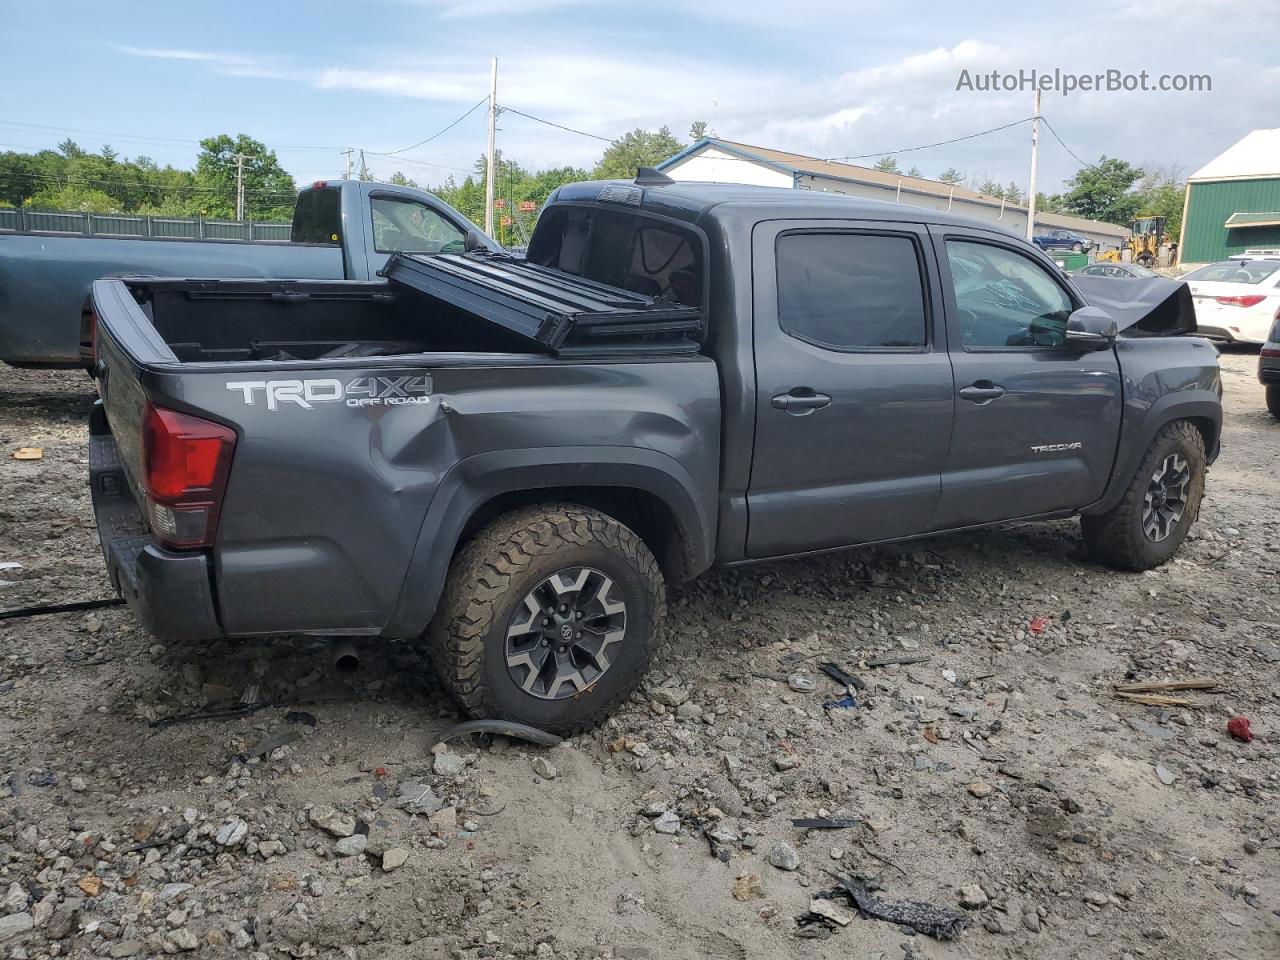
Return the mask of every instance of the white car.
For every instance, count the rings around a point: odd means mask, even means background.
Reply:
[[[1269,253],[1256,255],[1247,254],[1204,266],[1180,278],[1188,282],[1194,303],[1199,334],[1214,339],[1251,344],[1261,344],[1267,341],[1267,334],[1280,315],[1280,255]]]

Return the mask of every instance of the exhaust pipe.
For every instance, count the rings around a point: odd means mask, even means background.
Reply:
[[[354,644],[349,641],[343,641],[335,644],[332,652],[331,661],[332,668],[335,674],[341,677],[352,677],[360,668],[360,656]]]

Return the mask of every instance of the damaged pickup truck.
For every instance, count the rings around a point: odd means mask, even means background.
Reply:
[[[1200,506],[1206,468],[1219,450],[1221,389],[1215,348],[1185,331],[1177,301],[1117,316],[1092,305],[1041,251],[1005,233],[933,210],[789,190],[685,182],[645,171],[634,181],[562,186],[541,214],[525,261],[488,251],[395,256],[383,271],[387,282],[102,280],[93,285],[95,372],[102,398],[92,413],[91,484],[110,577],[151,632],[168,640],[299,632],[429,642],[441,679],[467,713],[569,732],[597,723],[634,689],[648,664],[664,611],[666,588],[709,569],[1024,519],[1080,516],[1085,541],[1097,559],[1118,569],[1145,570],[1166,561],[1179,547]]]

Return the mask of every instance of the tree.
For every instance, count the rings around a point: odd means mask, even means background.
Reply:
[[[1062,196],[1058,194],[1052,195],[1047,195],[1041,192],[1037,192],[1037,197],[1036,204],[1037,212],[1050,213],[1060,213],[1067,212]]]
[[[692,141],[696,141],[706,136],[708,123],[704,120],[697,120],[692,122],[690,127],[689,136]]]
[[[629,179],[635,177],[638,168],[642,166],[653,167],[682,150],[686,146],[673,136],[666,125],[654,132],[637,128],[612,143],[605,151],[592,173],[592,177],[598,179]]]
[[[1003,197],[1009,203],[1020,205],[1024,204],[1026,200],[1026,196],[1016,182],[1011,181],[1003,190]]]
[[[418,184],[402,172],[397,169],[388,179],[389,183],[401,186],[406,186],[414,188],[418,188]]]
[[[880,172],[887,173],[897,173],[901,171],[895,158],[887,156],[880,158],[874,165],[874,169]]]
[[[939,180],[946,183],[953,184],[957,184],[961,182],[965,179],[965,175],[953,168],[948,168],[939,175]]]
[[[923,174],[918,167],[913,165],[906,173],[907,176],[915,178],[922,178]]]
[[[1165,234],[1176,238],[1180,231],[1186,183],[1185,170],[1177,163],[1165,168],[1144,165],[1145,175],[1134,190],[1141,201],[1135,213],[1139,216],[1162,216],[1166,218]]]
[[[262,143],[242,133],[235,138],[222,134],[201,140],[202,149],[197,161],[196,180],[206,195],[206,206],[210,216],[227,218],[235,216],[236,178],[236,153],[250,157],[244,163],[244,184],[246,203],[246,216],[251,219],[289,220],[297,191],[293,178],[282,169],[275,154]]]
[[[1003,197],[1004,193],[1003,188],[988,177],[976,188],[977,192],[998,198]]]
[[[1073,214],[1110,223],[1128,224],[1142,203],[1142,198],[1130,190],[1143,176],[1143,171],[1122,160],[1103,155],[1097,163],[1082,168],[1067,182],[1068,190],[1062,199],[1066,210]]]

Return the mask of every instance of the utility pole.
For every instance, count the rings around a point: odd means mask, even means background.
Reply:
[[[244,169],[243,165],[246,160],[252,159],[251,155],[237,153],[232,157],[236,162],[236,220],[244,220],[245,196],[243,175]]]
[[[370,179],[365,159],[364,149],[359,150],[360,160],[359,179],[365,181]]]
[[[352,170],[352,156],[354,152],[353,148],[347,148],[339,152],[344,156],[345,160],[343,179],[350,179]]]
[[[485,222],[485,233],[490,236],[494,235],[495,171],[495,147],[497,108],[496,99],[497,77],[497,60],[496,56],[491,59],[491,81],[488,118],[488,133],[486,157]]]
[[[1036,204],[1038,152],[1041,100],[1041,91],[1037,89],[1034,96],[1034,110],[1032,132],[1032,142],[1027,211],[1026,239],[1029,243],[1033,239]]]

